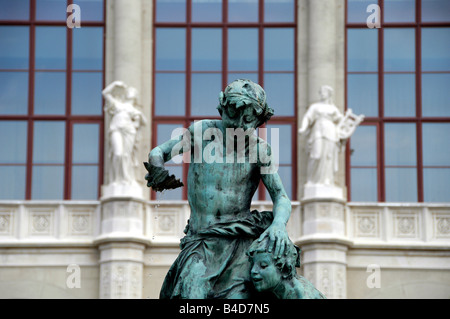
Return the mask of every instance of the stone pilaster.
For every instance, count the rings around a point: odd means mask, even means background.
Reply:
[[[302,267],[304,275],[310,281],[323,293],[329,298],[346,298],[346,270],[347,262],[346,254],[348,246],[350,243],[346,236],[346,215],[345,202],[342,200],[329,198],[325,199],[310,199],[302,202],[302,237],[296,242],[302,248]]]
[[[100,298],[107,299],[121,299],[142,298],[144,250],[150,242],[148,238],[144,236],[144,220],[145,202],[134,198],[109,198],[101,201],[102,208],[101,219],[101,234],[96,238],[95,242],[98,246],[100,251]]]

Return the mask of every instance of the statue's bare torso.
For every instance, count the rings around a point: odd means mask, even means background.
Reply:
[[[222,155],[222,163],[207,163],[203,159],[201,163],[195,163],[194,155],[194,151],[191,152],[191,162],[189,167],[188,188],[188,199],[191,209],[191,214],[189,226],[190,234],[194,234],[198,231],[205,229],[217,223],[231,221],[237,218],[246,217],[250,212],[250,206],[252,198],[258,186],[261,177],[259,167],[256,163],[250,163],[247,158],[244,164],[235,162],[231,163],[226,163],[226,147],[224,142]],[[203,121],[202,134],[205,128],[216,128],[221,130],[221,121]],[[204,147],[210,141],[202,141]],[[236,153],[236,149],[231,150]],[[192,145],[195,144],[194,138]]]

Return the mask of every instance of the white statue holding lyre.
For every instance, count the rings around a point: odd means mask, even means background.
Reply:
[[[356,116],[350,109],[343,115],[333,103],[332,97],[333,89],[329,86],[322,86],[319,91],[320,101],[311,105],[308,109],[302,121],[299,134],[307,136],[308,163],[307,168],[307,181],[306,185],[324,185],[335,186],[335,175],[338,170],[338,153],[343,150],[346,143],[357,127],[364,119],[363,115]]]

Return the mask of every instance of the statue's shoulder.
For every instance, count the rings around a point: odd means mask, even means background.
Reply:
[[[293,278],[296,282],[296,289],[298,289],[301,295],[302,299],[326,299],[326,297],[309,281],[304,277],[300,275],[297,275]]]

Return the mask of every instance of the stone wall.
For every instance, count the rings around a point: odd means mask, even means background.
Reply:
[[[129,198],[82,202],[68,201],[0,201],[0,298],[158,298],[160,288],[168,269],[179,253],[179,241],[189,215],[189,207],[186,201],[145,201]],[[450,294],[450,205],[414,204],[347,204],[322,202],[313,204],[294,202],[288,229],[291,239],[302,247],[302,266],[299,272],[309,279],[330,298],[448,298]],[[271,202],[254,202],[252,209],[271,210]],[[73,266],[79,267],[79,287],[73,286]],[[379,272],[379,287],[374,286],[371,280],[374,270]]]

